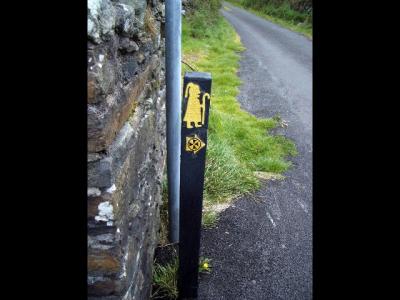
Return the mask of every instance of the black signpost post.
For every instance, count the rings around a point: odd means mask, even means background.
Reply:
[[[183,91],[181,140],[180,195],[179,266],[178,287],[179,295],[179,299],[197,299],[199,260],[200,238],[202,212],[203,192],[207,138],[208,120],[210,104],[211,86],[211,73],[187,72],[184,77]]]

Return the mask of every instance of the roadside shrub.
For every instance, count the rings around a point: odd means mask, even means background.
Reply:
[[[221,0],[190,0],[186,7],[187,13],[185,17],[188,23],[188,32],[191,37],[196,38],[210,37],[212,31],[213,25],[219,21],[219,9],[221,6]]]
[[[251,8],[259,10],[267,14],[272,16],[290,21],[294,23],[311,23],[312,17],[312,0],[236,0],[232,2],[238,2],[247,8]]]

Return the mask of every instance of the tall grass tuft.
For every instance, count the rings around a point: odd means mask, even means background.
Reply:
[[[177,281],[178,271],[178,258],[175,257],[171,262],[165,265],[157,264],[154,265],[153,274],[153,288],[152,292],[151,299],[177,299],[178,297]]]

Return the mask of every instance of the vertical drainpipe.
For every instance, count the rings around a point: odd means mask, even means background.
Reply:
[[[181,54],[181,0],[165,0],[165,29],[166,38],[165,42],[166,48],[166,107],[167,129],[167,166],[168,188],[169,229],[169,234],[170,242],[174,243],[179,242],[179,196],[180,170],[181,128]]]

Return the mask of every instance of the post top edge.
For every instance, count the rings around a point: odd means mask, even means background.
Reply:
[[[190,79],[194,78],[199,79],[211,79],[211,73],[207,72],[185,72],[184,77]]]

